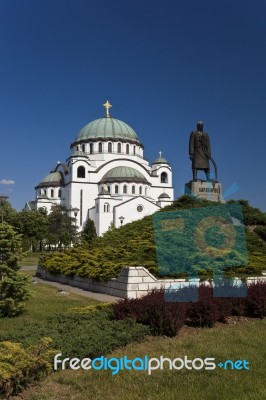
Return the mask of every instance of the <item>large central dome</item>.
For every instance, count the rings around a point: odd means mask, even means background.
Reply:
[[[115,167],[108,171],[103,177],[101,182],[113,182],[126,181],[130,181],[148,183],[146,179],[142,173],[131,167],[123,166],[118,166],[120,167]]]
[[[134,130],[128,125],[124,122],[120,120],[112,118],[108,118],[104,117],[106,118],[101,118],[93,121],[84,126],[80,131],[76,137],[75,142],[93,139],[108,139],[108,138],[112,139],[131,140],[139,142],[138,136]]]

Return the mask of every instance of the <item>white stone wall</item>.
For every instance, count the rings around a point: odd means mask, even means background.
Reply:
[[[37,272],[37,276],[50,281],[55,281],[63,284],[67,284],[73,286],[86,290],[110,295],[122,298],[139,298],[145,295],[153,289],[158,289],[163,288],[167,289],[174,285],[175,289],[179,286],[180,287],[191,285],[199,285],[199,279],[195,280],[192,282],[185,279],[157,279],[145,268],[140,266],[138,267],[123,267],[117,279],[113,278],[105,282],[93,280],[89,278],[85,278],[76,276],[73,278],[67,277],[61,274],[59,275],[52,274],[43,267],[38,266]],[[247,279],[247,284],[255,283],[259,281],[263,281],[266,282],[266,276],[262,277],[252,278]]]

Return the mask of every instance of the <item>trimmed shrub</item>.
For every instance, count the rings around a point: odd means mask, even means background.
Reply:
[[[137,321],[143,321],[146,319],[142,316],[147,312],[142,308],[144,296],[143,298],[137,299],[124,299],[118,300],[116,304],[115,302],[112,306],[113,311],[116,319],[121,320],[127,319],[131,319]]]
[[[198,289],[198,301],[190,304],[187,311],[188,323],[193,326],[200,327],[213,327],[214,325],[219,319],[221,315],[219,309],[217,302],[214,301],[212,288],[202,285]]]
[[[98,310],[92,313],[76,314],[62,314],[49,320],[49,331],[54,343],[55,347],[60,349],[63,355],[67,357],[77,357],[81,358],[88,357],[92,358],[107,354],[117,347],[123,346],[133,341],[141,341],[149,332],[148,328],[131,320],[120,321],[113,319],[111,311]]]
[[[103,311],[111,311],[111,307],[112,303],[98,303],[100,304],[91,305],[84,307],[74,307],[69,309],[69,313],[74,314],[83,314],[92,313],[96,311],[102,310]]]
[[[266,316],[266,282],[258,282],[256,283],[252,283],[248,288],[248,292],[246,300],[247,311],[247,315],[251,317],[262,318]]]
[[[186,316],[186,311],[184,305],[180,303],[164,303],[162,302],[151,307],[148,311],[148,323],[150,327],[151,331],[154,335],[163,335],[167,336],[172,337],[176,336],[178,332],[184,324]]]
[[[52,371],[51,358],[55,353],[50,350],[49,349],[51,342],[51,338],[45,337],[38,344],[29,348],[23,348],[21,344],[8,341],[0,342],[0,395],[6,399],[15,394],[32,382],[43,377]]]
[[[133,341],[141,341],[149,332],[149,327],[139,324],[132,320],[115,320],[112,311],[106,306],[106,310],[94,310],[93,312],[73,313],[65,313],[49,318],[46,325],[42,324],[27,324],[24,328],[9,334],[9,340],[21,342],[24,345],[28,346],[37,341],[41,337],[49,334],[53,342],[51,346],[59,351],[66,357],[77,357],[81,358],[88,357],[92,358],[109,353],[114,349]],[[7,340],[7,338],[0,334],[0,339]]]
[[[231,298],[232,314],[234,316],[242,316],[246,315],[247,310],[247,304],[246,297],[241,297],[237,298],[237,297],[235,298]]]
[[[186,305],[178,302],[166,302],[164,296],[164,289],[150,291],[152,292],[138,299],[127,299],[118,301],[113,307],[114,314],[117,319],[127,319],[129,318],[149,326],[153,335],[164,335],[172,337],[176,335],[185,322],[186,314]]]

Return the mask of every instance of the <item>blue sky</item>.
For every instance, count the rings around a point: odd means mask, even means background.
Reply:
[[[225,0],[221,1],[199,0],[135,0],[131,2],[123,0],[0,0],[0,128],[1,146],[0,169],[0,192],[8,194],[12,205],[18,209],[35,196],[34,188],[59,160],[63,162],[69,155],[69,147],[78,132],[86,123],[104,116],[103,103],[108,99],[112,105],[111,115],[126,122],[134,128],[145,147],[145,157],[150,161],[156,158],[160,149],[172,165],[176,198],[181,194],[185,183],[191,179],[191,164],[188,157],[188,145],[189,135],[198,120],[202,120],[211,138],[213,157],[218,165],[219,177],[225,191],[233,185],[239,189],[226,198],[246,198],[253,205],[266,210],[266,180],[265,163],[266,141],[266,6],[265,0]],[[8,179],[16,184],[7,184]]]

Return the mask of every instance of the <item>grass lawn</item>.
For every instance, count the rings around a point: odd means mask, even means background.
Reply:
[[[67,370],[54,373],[35,386],[28,389],[14,399],[37,400],[83,400],[91,398],[98,400],[106,399],[111,400],[123,399],[130,400],[159,400],[163,399],[172,400],[180,399],[185,400],[199,399],[210,400],[264,400],[266,395],[265,378],[266,371],[265,364],[266,354],[265,337],[266,319],[263,320],[246,320],[240,323],[225,325],[219,324],[216,328],[207,329],[189,329],[175,338],[149,337],[143,342],[138,344],[133,343],[113,352],[109,357],[122,357],[126,355],[130,358],[147,356],[154,357],[162,356],[172,358],[187,356],[192,359],[198,357],[215,357],[216,361],[224,361],[228,359],[245,359],[250,362],[250,371],[224,370],[217,368],[213,371],[163,370],[154,371],[149,377],[146,371],[123,371],[113,377],[110,371],[73,371]]]
[[[20,316],[13,318],[0,318],[0,341],[5,335],[6,339],[10,333],[18,330],[28,324],[39,323],[46,324],[47,318],[57,313],[66,311],[72,307],[84,307],[90,304],[94,304],[98,303],[97,301],[80,296],[72,293],[64,294],[60,294],[57,288],[51,287],[51,286],[39,283],[35,284],[32,283],[30,288],[31,290],[32,296],[26,303],[25,312]],[[24,273],[32,277],[35,273],[34,271],[24,271]]]
[[[172,400],[180,399],[185,400],[239,400],[264,400],[266,396],[265,376],[266,372],[266,348],[265,344],[266,320],[253,320],[242,318],[240,323],[236,318],[229,324],[219,324],[214,328],[199,329],[184,327],[176,338],[148,337],[141,343],[132,343],[111,353],[108,357],[115,357],[119,358],[125,355],[129,358],[143,357],[147,354],[149,358],[164,356],[172,359],[186,356],[190,359],[199,358],[214,357],[217,363],[230,359],[235,360],[244,359],[250,363],[250,371],[244,370],[223,370],[217,367],[214,371],[178,370],[156,370],[149,376],[146,371],[122,371],[113,377],[110,371],[73,371],[67,370],[54,373],[43,380],[25,390],[18,396],[11,398],[15,400],[86,400],[92,398],[96,400],[116,400],[120,399],[131,400],[159,400],[163,399]],[[38,283],[31,285],[32,297],[26,304],[26,309],[23,315],[15,318],[4,318],[0,320],[0,340],[7,339],[8,335],[36,322],[46,325],[49,317],[67,310],[72,307],[81,307],[98,302],[71,293],[64,295],[60,294],[57,289],[48,285]],[[33,276],[33,271],[25,271],[27,275]]]

